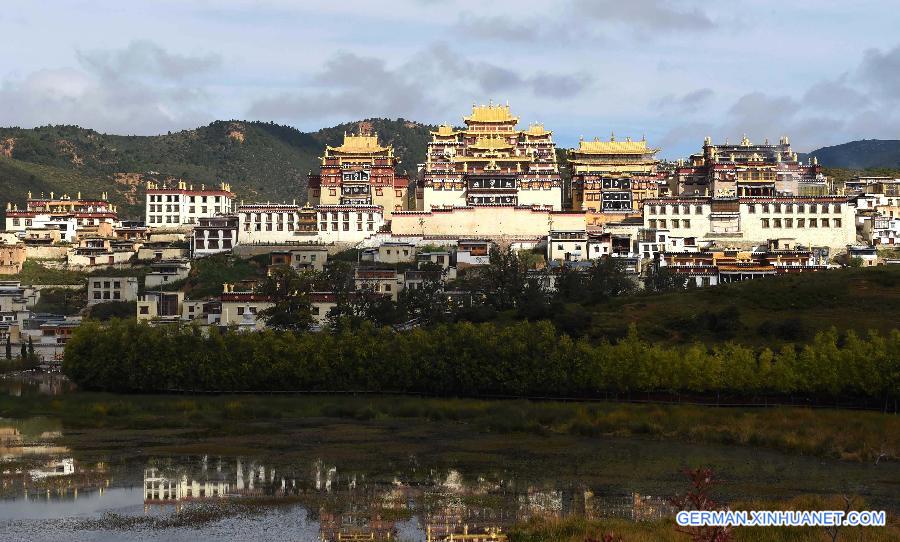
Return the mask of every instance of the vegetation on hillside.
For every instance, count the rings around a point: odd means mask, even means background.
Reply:
[[[392,144],[401,163],[400,170],[408,169],[414,175],[416,165],[424,155],[431,127],[402,119],[368,119],[308,133],[272,123],[233,120],[216,122],[200,128],[154,136],[125,136],[104,134],[76,126],[45,126],[32,129],[0,128],[0,143],[5,152],[0,154],[0,189],[13,203],[23,204],[28,190],[38,194],[51,191],[97,197],[105,190],[127,218],[142,217],[143,202],[142,181],[180,178],[197,185],[229,182],[240,198],[251,200],[302,200],[306,198],[307,173],[317,170],[325,145],[339,145],[345,132],[355,132],[361,129],[378,132],[381,142]]]
[[[874,139],[854,141],[832,146],[824,147],[803,155],[804,160],[815,155],[821,165],[830,167],[863,170],[873,168],[889,168],[900,169],[900,140],[879,140]]]

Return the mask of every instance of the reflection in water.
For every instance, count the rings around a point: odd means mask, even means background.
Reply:
[[[64,376],[58,373],[19,373],[12,375],[0,375],[0,394],[15,396],[49,395],[53,396],[71,392],[75,390],[76,386]]]
[[[305,509],[307,519],[318,524],[320,541],[392,540],[398,537],[398,524],[412,520],[421,539],[432,541],[456,540],[474,542],[506,540],[504,532],[512,524],[534,518],[557,518],[573,515],[592,517],[622,517],[638,521],[670,516],[675,512],[665,499],[637,494],[621,495],[602,495],[585,486],[546,487],[499,476],[483,476],[467,481],[459,471],[431,472],[423,479],[412,471],[407,478],[396,476],[390,481],[371,480],[362,473],[344,473],[320,460],[298,469],[294,466],[276,468],[252,461],[202,458],[194,461],[159,460],[150,462],[142,474],[145,513],[156,507],[173,507],[176,512],[193,503],[246,498],[287,499]]]

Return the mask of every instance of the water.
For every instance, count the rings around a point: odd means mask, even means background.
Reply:
[[[451,422],[312,420],[272,420],[272,432],[251,431],[133,430],[68,428],[50,417],[0,421],[0,540],[58,541],[181,540],[333,541],[355,535],[378,540],[441,540],[449,533],[503,532],[528,518],[613,517],[642,521],[673,516],[669,498],[687,487],[681,467],[710,464],[725,481],[717,496],[722,500],[790,497],[794,495],[847,493],[864,496],[872,507],[896,510],[897,466],[835,462],[757,449],[647,440],[518,434],[485,434]],[[39,379],[22,383],[7,382],[0,389],[21,394],[57,394],[69,389],[64,383]]]

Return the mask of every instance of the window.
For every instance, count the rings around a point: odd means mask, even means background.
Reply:
[[[666,221],[665,219],[661,219],[660,221],[659,219],[659,227],[662,228],[666,228]]]
[[[345,222],[343,224],[343,230],[345,231],[349,231],[349,223]]]
[[[798,218],[797,221],[797,228],[804,228],[805,226],[805,219],[803,218]]]
[[[139,310],[140,310],[140,314],[149,314],[149,307],[147,306],[141,306]]]
[[[761,219],[761,227],[764,228],[769,228],[770,226],[770,221],[768,218],[765,218]]]
[[[833,207],[833,212],[836,213],[840,213],[841,208],[840,204],[834,204]]]
[[[780,218],[775,218],[773,224],[774,228],[781,228],[782,226],[782,222]]]
[[[101,299],[101,292],[99,291],[94,291],[93,294],[93,299],[97,300]]]
[[[822,219],[821,220],[821,227],[825,228],[829,227],[829,220],[830,219],[824,218]]]
[[[770,209],[768,204],[763,204],[762,207],[762,212],[767,214],[768,213],[770,212]]]
[[[679,214],[679,206],[677,205],[673,205],[672,212],[672,214]]]
[[[755,204],[752,204],[748,205],[748,213],[751,214],[755,214],[755,208],[756,208]]]
[[[774,204],[774,212],[776,213],[780,213],[781,211],[781,204]]]
[[[657,221],[654,219],[650,219],[648,222],[649,227],[652,228],[656,228],[657,226]]]
[[[822,204],[821,207],[821,213],[826,214],[824,213],[828,213],[828,204]]]
[[[805,205],[803,204],[798,204],[797,208],[797,212],[800,213],[804,213],[805,211]]]
[[[239,315],[243,315],[244,313],[244,307],[238,307],[237,310],[237,314]]]
[[[842,226],[841,219],[839,218],[834,218],[833,221],[833,225],[835,228],[839,228]]]
[[[817,219],[814,218],[810,218],[809,221],[809,227],[812,228],[816,228],[817,226]]]
[[[384,291],[386,292],[390,292],[391,290],[392,289],[390,284],[385,284],[384,287]]]
[[[786,218],[785,221],[785,227],[788,228],[792,228],[793,226],[793,219],[791,218]]]
[[[703,213],[702,209],[703,209],[701,205],[697,205],[695,210],[695,214],[699,215]]]
[[[690,220],[688,219],[683,219],[682,222],[682,227],[685,228],[690,228],[691,226]]]

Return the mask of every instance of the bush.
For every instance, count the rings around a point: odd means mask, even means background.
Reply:
[[[366,324],[332,334],[265,331],[247,334],[212,330],[206,336],[193,326],[159,326],[115,319],[104,325],[90,320],[76,330],[66,346],[63,370],[82,388],[134,392],[162,391],[171,389],[229,391],[265,390],[417,392],[438,395],[601,396],[608,392],[620,393],[664,391],[670,392],[799,395],[814,397],[855,397],[888,401],[900,397],[900,330],[883,336],[873,332],[863,338],[850,331],[841,338],[835,330],[818,334],[811,343],[800,346],[788,343],[779,352],[757,351],[731,342],[710,348],[699,344],[669,348],[639,339],[633,326],[621,341],[593,343],[561,334],[550,322],[517,322],[505,325],[463,322],[399,332]],[[239,403],[225,410],[234,417],[247,413]],[[343,412],[335,405],[335,415],[370,416],[368,412]]]

